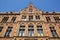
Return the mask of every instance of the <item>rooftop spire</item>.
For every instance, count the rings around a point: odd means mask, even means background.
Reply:
[[[29,5],[31,8],[33,6],[31,1]]]

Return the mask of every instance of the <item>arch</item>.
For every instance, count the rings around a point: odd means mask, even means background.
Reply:
[[[49,24],[49,27],[54,27],[54,25],[53,24]]]
[[[29,23],[28,26],[34,26],[33,23]]]

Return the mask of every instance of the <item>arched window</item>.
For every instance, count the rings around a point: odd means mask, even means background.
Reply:
[[[19,36],[24,36],[25,26],[23,25],[21,25],[19,29]]]
[[[33,24],[30,23],[28,26],[28,36],[34,36],[34,28]]]
[[[38,36],[43,36],[43,29],[41,25],[37,25],[37,30]]]
[[[49,27],[53,37],[58,37],[57,33],[53,25],[49,25],[51,26]]]

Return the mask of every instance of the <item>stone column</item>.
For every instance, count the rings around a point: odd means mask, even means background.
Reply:
[[[37,36],[37,31],[36,22],[34,25],[34,36]]]
[[[28,24],[26,24],[25,27],[25,36],[28,36]]]

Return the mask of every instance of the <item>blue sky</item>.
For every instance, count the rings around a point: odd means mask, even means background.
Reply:
[[[21,9],[23,9],[28,6],[31,1],[33,5],[39,9],[41,9],[43,11],[50,11],[48,12],[55,11],[60,12],[60,0],[0,0],[0,12],[4,12],[15,11],[17,12]]]

